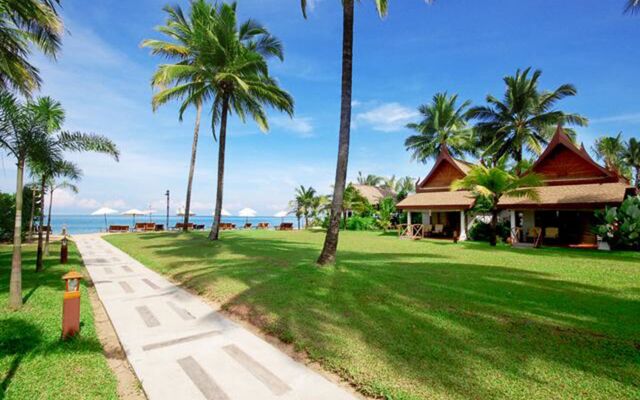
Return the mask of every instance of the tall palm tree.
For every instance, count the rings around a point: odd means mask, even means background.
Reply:
[[[16,207],[14,227],[13,250],[10,281],[9,307],[17,311],[22,305],[22,281],[21,276],[22,268],[21,251],[23,192],[24,171],[27,160],[39,160],[45,158],[46,153],[48,128],[38,116],[33,109],[22,104],[12,95],[6,91],[0,91],[0,147],[9,152],[16,160],[17,171],[16,176]]]
[[[500,166],[490,168],[481,165],[474,166],[464,178],[454,181],[451,186],[451,190],[468,190],[472,192],[477,199],[481,197],[489,202],[491,214],[491,233],[490,242],[491,246],[496,246],[497,242],[497,228],[498,204],[501,198],[505,196],[523,198],[527,198],[537,201],[539,197],[537,187],[543,186],[543,177],[535,173],[531,173],[520,176],[511,174],[506,171]]]
[[[342,0],[343,22],[342,59],[341,99],[338,152],[336,171],[329,225],[322,250],[317,262],[320,266],[334,263],[336,254],[339,236],[340,216],[342,212],[347,173],[350,138],[352,103],[352,84],[353,78],[352,74],[353,54],[354,0]],[[388,9],[388,0],[375,0],[375,6],[380,17],[386,16]],[[307,0],[301,0],[302,15],[307,18]],[[428,4],[434,0],[426,0]]]
[[[635,171],[635,186],[640,189],[640,142],[635,138],[631,138],[627,143],[625,148],[622,153],[622,160],[629,168],[633,168]]]
[[[504,96],[501,100],[489,94],[486,98],[487,106],[477,106],[470,109],[467,115],[470,119],[475,119],[477,123],[474,128],[480,138],[479,144],[485,147],[485,153],[490,155],[496,160],[507,154],[515,160],[517,173],[520,173],[522,169],[519,165],[523,160],[525,149],[535,154],[541,154],[543,145],[547,143],[549,131],[548,126],[555,126],[561,124],[584,126],[588,123],[587,119],[577,114],[568,113],[555,109],[556,103],[564,98],[576,95],[577,91],[572,84],[564,84],[552,91],[539,91],[538,82],[542,72],[536,69],[530,76],[531,71],[530,67],[522,71],[518,69],[515,76],[508,76],[504,78],[506,87]]]
[[[62,22],[56,10],[59,0],[0,0],[0,61],[0,89],[8,89],[15,90],[27,96],[40,87],[41,80],[38,69],[30,63],[27,58],[30,54],[33,47],[38,48],[46,55],[54,58],[59,49],[63,27]]]
[[[408,151],[412,151],[412,159],[425,163],[430,159],[437,158],[442,147],[446,146],[453,156],[458,157],[471,150],[472,131],[467,123],[467,110],[471,103],[468,99],[460,105],[456,104],[458,99],[458,94],[449,95],[445,92],[434,95],[431,103],[419,106],[418,110],[422,116],[422,122],[407,124],[407,128],[414,130],[418,134],[409,136],[405,142],[405,146]]]
[[[622,132],[615,136],[605,136],[597,138],[592,149],[597,159],[604,162],[606,168],[617,173],[628,177],[631,171],[629,167],[623,162],[623,155],[625,151],[625,144],[622,138]]]
[[[160,106],[176,99],[180,99],[179,118],[181,122],[184,112],[191,106],[196,107],[196,118],[191,153],[184,217],[184,231],[188,229],[193,178],[194,174],[201,115],[203,104],[214,97],[210,83],[215,77],[216,70],[224,74],[221,68],[226,56],[225,49],[217,49],[218,53],[210,51],[220,44],[215,36],[218,31],[215,25],[220,23],[221,9],[203,0],[195,0],[190,3],[191,9],[188,17],[179,6],[167,6],[163,9],[168,15],[167,24],[156,29],[168,37],[170,41],[158,40],[144,40],[141,46],[150,48],[153,55],[160,55],[171,60],[176,60],[175,64],[161,64],[152,79],[152,85],[159,90],[151,100],[154,111]],[[266,58],[274,56],[283,60],[282,44],[255,20],[247,20],[236,31],[238,44],[246,47]],[[235,13],[235,3],[228,7]],[[239,60],[229,60],[229,64],[234,61]],[[174,79],[179,75],[181,79]]]
[[[44,238],[43,234],[44,220],[44,199],[47,181],[63,176],[75,176],[77,167],[70,163],[65,161],[63,157],[65,152],[69,151],[80,152],[96,152],[110,155],[117,161],[119,157],[119,152],[115,144],[109,139],[100,135],[76,132],[61,131],[65,116],[64,110],[59,102],[49,97],[42,97],[27,103],[27,108],[31,110],[36,118],[46,127],[44,152],[40,157],[32,159],[30,163],[30,169],[40,178],[40,194],[41,198],[40,229],[38,235],[38,240],[36,266],[36,272],[40,272],[43,268]]]
[[[361,171],[359,171],[358,174],[357,179],[357,183],[362,185],[377,186],[381,185],[384,181],[384,178],[373,174],[363,175]]]

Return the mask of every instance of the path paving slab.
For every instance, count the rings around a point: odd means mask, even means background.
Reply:
[[[290,399],[321,400],[356,400],[355,395],[293,359],[255,334],[225,317],[199,298],[180,288],[102,239],[98,234],[74,236],[74,239],[101,300],[129,360],[150,400],[178,399],[233,400]]]

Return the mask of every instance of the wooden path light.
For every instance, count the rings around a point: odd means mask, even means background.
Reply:
[[[62,340],[75,336],[79,332],[80,328],[80,280],[84,277],[76,271],[72,270],[63,276],[62,278],[65,282],[65,290],[63,298],[63,310],[62,333]]]

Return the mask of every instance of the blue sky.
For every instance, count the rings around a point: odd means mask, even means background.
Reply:
[[[349,176],[353,180],[359,171],[381,175],[424,177],[431,166],[412,162],[402,143],[410,132],[402,126],[416,119],[416,106],[429,101],[436,91],[450,91],[481,105],[486,94],[502,95],[502,77],[528,65],[543,70],[542,88],[551,89],[568,82],[577,85],[579,96],[561,102],[562,110],[581,113],[591,120],[590,126],[579,130],[579,138],[589,147],[597,135],[623,133],[627,137],[640,135],[640,80],[638,76],[640,18],[622,14],[624,0],[441,0],[430,6],[419,0],[390,0],[390,15],[383,21],[376,16],[372,0],[362,0],[356,7],[353,126]],[[85,172],[78,195],[59,192],[54,205],[58,213],[87,213],[105,204],[118,209],[153,207],[162,211],[164,190],[171,189],[175,208],[184,201],[194,118],[191,112],[180,124],[175,107],[169,105],[153,113],[150,106],[151,90],[148,80],[160,60],[138,46],[143,39],[158,37],[153,28],[164,21],[162,8],[166,0],[102,1],[64,0],[62,14],[68,31],[57,63],[37,55],[33,58],[44,78],[42,93],[60,100],[68,112],[66,128],[109,135],[123,152],[120,164],[96,155],[71,156]],[[234,118],[230,126],[224,207],[234,213],[247,206],[255,209],[262,215],[271,215],[285,208],[297,185],[312,185],[321,192],[329,192],[334,174],[338,130],[341,26],[340,0],[313,0],[309,20],[302,19],[297,0],[240,0],[238,7],[242,20],[251,17],[265,24],[285,45],[285,62],[272,61],[272,73],[296,100],[296,118],[270,113],[271,131],[265,135],[252,123],[241,124]],[[211,213],[215,197],[217,146],[204,122],[198,151],[193,206],[199,214]],[[0,166],[0,191],[15,190],[14,160],[4,157]]]

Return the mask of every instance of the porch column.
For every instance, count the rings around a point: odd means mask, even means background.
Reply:
[[[411,211],[407,211],[407,224],[410,225],[412,224],[411,219]]]
[[[466,213],[464,210],[460,211],[460,228],[459,241],[465,241],[467,238],[467,236]]]
[[[511,231],[510,235],[513,243],[517,240],[517,237],[515,237],[516,229],[516,211],[514,210],[509,210],[510,218],[510,225]]]

